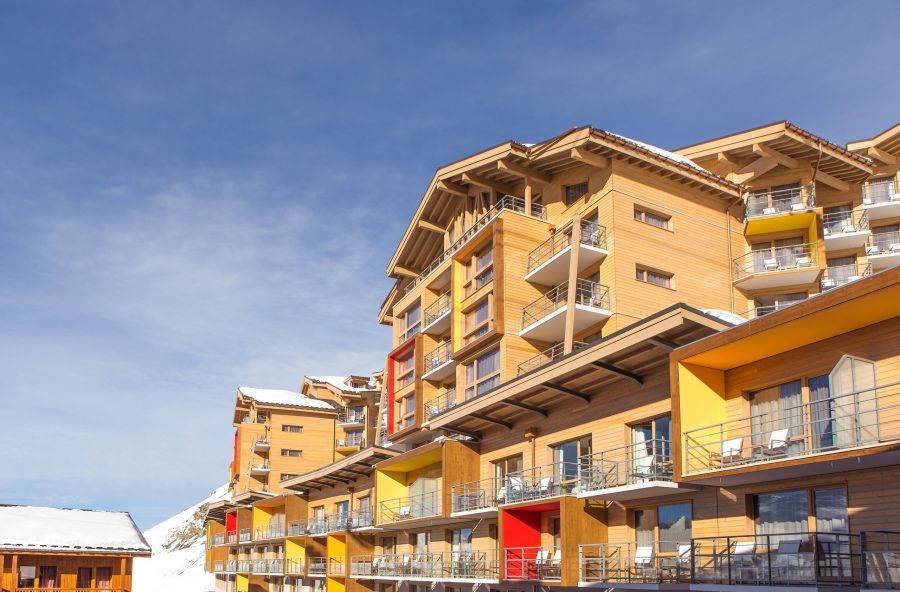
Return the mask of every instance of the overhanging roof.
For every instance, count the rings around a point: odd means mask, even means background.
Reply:
[[[847,144],[847,149],[853,152],[866,155],[878,161],[888,164],[896,164],[897,158],[889,158],[885,161],[885,152],[892,156],[900,155],[900,122],[892,127],[869,139],[855,141]]]
[[[399,455],[398,451],[376,446],[372,446],[318,469],[281,482],[281,487],[294,490],[319,489],[352,483],[362,478],[372,477],[374,470],[374,465],[381,461]]]

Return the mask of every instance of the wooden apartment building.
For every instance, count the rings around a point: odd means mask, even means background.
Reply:
[[[897,376],[900,371],[900,236],[900,126],[844,148],[784,121],[671,152],[592,127],[576,128],[539,144],[503,143],[437,169],[387,268],[396,281],[378,315],[393,331],[379,392],[369,395],[364,406],[364,444],[282,482],[278,496],[237,498],[210,510],[208,564],[222,590],[301,590],[337,592],[512,591],[585,587],[637,589],[881,588],[900,587],[900,526],[896,512],[900,435]],[[228,538],[235,528],[251,530],[247,542]],[[277,529],[255,534],[275,518]]]

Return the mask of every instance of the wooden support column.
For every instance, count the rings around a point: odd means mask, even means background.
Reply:
[[[579,246],[581,238],[581,214],[579,213],[574,215],[572,219],[571,244],[570,264],[568,278],[566,311],[565,330],[563,346],[563,351],[564,355],[569,353],[573,350],[574,338],[574,327],[576,296],[576,290],[578,275]]]
[[[126,592],[131,592],[132,588],[130,579],[127,574],[127,561],[126,557],[120,557],[120,584],[122,589]]]
[[[18,556],[14,553],[11,558],[11,565],[10,569],[11,577],[11,590],[17,589],[18,585],[18,568],[17,564]]]
[[[525,181],[524,199],[525,203],[525,211],[526,215],[531,215],[532,209],[533,190],[533,186],[530,178],[526,178]]]

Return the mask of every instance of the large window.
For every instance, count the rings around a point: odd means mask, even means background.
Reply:
[[[96,587],[100,589],[111,589],[112,573],[112,567],[96,567]]]
[[[578,478],[579,459],[584,456],[591,454],[592,448],[592,440],[590,435],[581,438],[560,444],[553,447],[554,471],[554,477],[556,481],[568,481]]]
[[[397,374],[396,383],[396,389],[400,390],[413,383],[415,376],[415,350],[411,347],[408,352],[396,359]]]
[[[451,531],[451,552],[454,554],[471,552],[472,548],[472,528],[463,528]]]
[[[410,338],[420,331],[421,323],[421,306],[418,302],[401,315],[402,323],[402,329],[401,342]]]
[[[756,498],[756,535],[773,535],[773,543],[791,536],[780,536],[810,532],[810,518],[815,520],[815,532],[824,534],[833,533],[837,534],[849,532],[849,526],[846,491],[842,488],[823,488],[810,491],[805,489],[758,494]],[[813,514],[809,513],[810,492],[813,506]]]
[[[802,453],[804,445],[803,438],[803,424],[801,394],[801,380],[791,382],[750,393],[751,429],[753,446],[771,456]]]
[[[587,194],[589,189],[587,181],[581,183],[564,186],[564,197],[566,206],[570,206]]]
[[[484,335],[489,332],[491,319],[490,308],[490,296],[479,302],[474,308],[465,313],[465,341],[468,343]]]
[[[667,415],[632,425],[632,438],[633,448],[632,453],[633,465],[632,469],[636,481],[649,480],[661,474],[671,476],[671,417]]]
[[[498,484],[498,487],[502,487],[505,482],[505,477],[510,474],[522,472],[523,466],[523,458],[521,454],[499,460],[494,462],[496,480]]]
[[[50,566],[44,565],[39,567],[39,588],[57,588],[57,566]]]
[[[637,547],[650,547],[658,542],[660,552],[677,552],[679,545],[690,544],[692,536],[692,507],[691,502],[660,505],[656,507],[644,508],[634,511],[635,542]]]
[[[34,565],[19,565],[18,582],[18,588],[34,588],[35,584],[37,569]]]
[[[77,569],[76,582],[76,588],[90,588],[92,585],[91,578],[92,580],[92,568],[88,567],[80,567]]]
[[[499,348],[478,356],[472,363],[466,365],[466,384],[465,393],[466,401],[480,395],[494,388],[500,384],[500,355]]]

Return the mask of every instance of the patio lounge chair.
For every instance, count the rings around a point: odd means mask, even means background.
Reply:
[[[721,463],[722,465],[735,463],[743,460],[743,446],[744,438],[742,437],[732,439],[722,442],[722,449],[720,457]]]
[[[755,582],[758,578],[756,551],[756,543],[753,541],[739,541],[734,543],[731,552],[731,556],[732,578],[735,583],[744,582]]]
[[[774,558],[772,558],[772,569],[773,583],[795,583],[808,580],[811,574],[805,574],[803,569],[800,552],[801,540],[797,539],[787,539],[779,541]]]
[[[636,550],[633,562],[635,573],[641,578],[651,578],[655,575],[654,560],[654,550],[653,546],[639,546]]]
[[[787,453],[787,448],[788,444],[787,439],[789,430],[786,427],[781,429],[773,430],[770,434],[768,443],[762,451],[762,455],[770,457],[777,456],[785,456]]]

